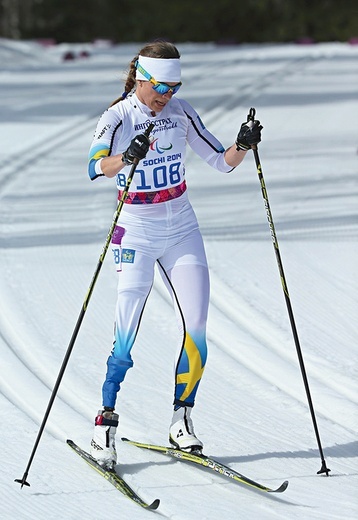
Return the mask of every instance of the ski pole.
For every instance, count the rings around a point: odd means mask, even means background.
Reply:
[[[103,249],[98,261],[96,269],[86,295],[77,321],[63,361],[56,381],[42,422],[31,454],[25,471],[21,479],[15,479],[15,482],[20,483],[21,487],[30,485],[26,480],[36,452],[48,418],[69,360],[72,351],[83,320],[96,282],[100,272],[114,232],[119,217],[133,179],[136,168],[140,160],[135,157],[121,197],[118,203]],[[150,124],[144,133],[148,138],[155,124]]]
[[[251,146],[253,151],[262,193],[264,200],[271,235],[274,247],[278,267],[290,321],[295,344],[305,388],[314,429],[321,458],[322,467],[316,474],[324,473],[328,476],[330,471],[327,467],[325,461],[315,414],[310,390],[303,357],[298,335],[289,294],[280,253],[274,224],[269,202],[268,195],[263,175],[259,157],[257,144]],[[248,124],[254,121],[256,112],[255,108],[251,108],[247,117]]]

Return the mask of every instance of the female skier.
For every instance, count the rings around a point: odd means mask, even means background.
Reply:
[[[155,263],[171,295],[178,319],[182,339],[176,363],[174,387],[173,417],[169,432],[170,443],[181,450],[201,452],[204,444],[195,436],[191,414],[207,358],[206,329],[209,298],[209,281],[207,261],[197,220],[188,198],[185,177],[185,157],[187,144],[212,167],[227,174],[241,163],[251,145],[260,143],[262,126],[256,120],[253,125],[242,124],[235,143],[225,150],[220,142],[206,129],[199,116],[189,103],[175,96],[181,86],[180,54],[174,45],[165,41],[155,41],[144,46],[131,62],[123,93],[100,118],[90,150],[89,161],[89,175],[92,181],[102,176],[116,179],[120,199],[134,159],[141,160],[137,167],[112,238],[112,247],[118,278],[118,295],[116,307],[113,348],[107,362],[107,371],[102,390],[102,408],[95,419],[94,433],[91,443],[91,454],[103,467],[113,468],[116,463],[115,435],[119,416],[114,411],[118,392],[128,369],[133,366],[131,351],[135,341],[144,307],[153,283]],[[151,122],[155,125],[150,140],[144,133]]]

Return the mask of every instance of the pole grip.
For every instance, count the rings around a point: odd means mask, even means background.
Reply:
[[[155,125],[154,123],[150,123],[148,127],[145,131],[144,133],[148,138],[150,134],[153,129],[154,129]]]
[[[255,108],[250,108],[249,115],[248,113],[247,119],[248,123],[250,121],[254,121],[256,113],[256,112]]]
[[[254,124],[255,116],[256,112],[255,108],[250,108],[250,110],[247,116],[247,126],[251,129]],[[257,151],[257,144],[250,145],[252,150]]]

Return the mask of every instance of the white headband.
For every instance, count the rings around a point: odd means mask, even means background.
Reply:
[[[179,83],[181,80],[181,74],[180,59],[176,58],[175,59],[159,58],[153,58],[139,55],[138,62],[141,67],[158,81],[163,82],[174,82]],[[136,72],[136,79],[149,81],[138,69]]]

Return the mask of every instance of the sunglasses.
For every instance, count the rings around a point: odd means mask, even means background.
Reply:
[[[181,82],[180,82],[173,86],[166,84],[168,83],[159,82],[152,76],[139,64],[138,59],[135,64],[136,67],[139,72],[153,85],[152,88],[157,92],[162,95],[167,93],[176,94],[180,88],[182,84]]]

